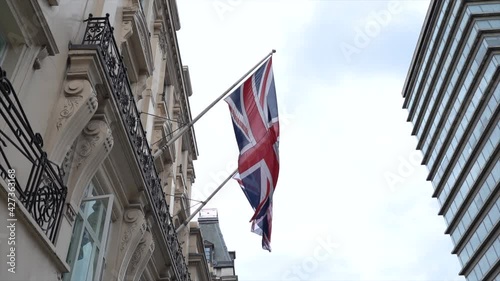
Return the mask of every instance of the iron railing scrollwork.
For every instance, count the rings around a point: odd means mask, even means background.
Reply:
[[[110,24],[109,19],[109,13],[104,17],[93,17],[91,13],[86,21],[87,24],[83,40],[81,45],[71,45],[71,49],[94,49],[98,52],[100,59],[104,65],[109,82],[113,92],[112,95],[121,116],[122,121],[142,174],[148,196],[153,210],[167,245],[171,250],[173,267],[179,281],[189,281],[191,280],[185,260],[177,236],[157,171],[155,167],[150,147],[147,140],[145,131],[142,126],[139,112],[137,108],[128,78],[127,71],[113,35],[113,28]]]
[[[0,114],[4,122],[0,121],[0,175],[8,184],[8,192],[12,191],[12,184],[15,184],[15,195],[31,215],[41,229],[45,233],[52,243],[54,243],[62,216],[62,212],[67,193],[67,187],[63,184],[61,168],[48,160],[46,152],[42,149],[43,145],[43,139],[39,133],[34,133],[11,83],[7,78],[5,71],[0,67]]]

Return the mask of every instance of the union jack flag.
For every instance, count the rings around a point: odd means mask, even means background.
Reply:
[[[252,232],[262,236],[262,248],[271,251],[272,214],[273,196],[277,183],[279,171],[279,126],[277,101],[272,66],[272,58],[269,58],[260,68],[237,89],[225,99],[229,106],[236,138],[240,153],[238,163],[238,171],[235,177],[255,212],[250,221],[252,225]]]

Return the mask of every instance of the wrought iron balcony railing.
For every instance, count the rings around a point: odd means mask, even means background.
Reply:
[[[4,122],[0,121],[0,175],[8,184],[9,197],[8,201],[9,209],[9,216],[14,217],[15,204],[13,199],[14,194],[31,215],[41,229],[45,233],[52,243],[54,243],[62,216],[62,211],[67,193],[67,189],[62,180],[62,173],[60,168],[48,160],[47,155],[43,150],[43,139],[39,133],[34,133],[10,81],[6,78],[6,72],[0,68],[0,114]],[[15,192],[12,188],[13,183],[15,187]]]
[[[112,97],[118,109],[130,143],[134,151],[134,155],[140,168],[146,188],[145,189],[151,204],[155,218],[162,232],[163,237],[170,250],[174,273],[178,281],[189,281],[191,280],[188,270],[169,210],[161,184],[160,179],[157,173],[152,155],[134,98],[128,77],[127,71],[113,35],[113,28],[110,24],[109,19],[109,13],[104,17],[93,17],[91,13],[86,21],[87,24],[83,40],[81,45],[71,45],[70,49],[77,49],[82,50],[89,49],[96,50],[103,65],[104,65],[108,80],[113,92]]]

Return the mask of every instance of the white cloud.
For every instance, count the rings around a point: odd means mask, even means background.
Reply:
[[[328,56],[303,50],[333,40],[327,29],[319,33],[325,36],[299,45],[303,32],[327,19],[317,16],[325,13],[347,24],[338,28],[351,28],[354,22],[381,5],[368,6],[362,11],[348,13],[341,9],[343,1],[234,1],[233,9],[220,18],[211,1],[178,1],[182,25],[179,35],[183,62],[189,65],[194,92],[191,102],[193,117],[274,47],[278,50],[274,60],[279,107],[293,117],[281,127],[280,159],[281,163],[280,177],[275,195],[272,254],[260,249],[260,237],[250,232],[251,208],[237,184],[231,180],[207,206],[218,208],[220,223],[228,249],[237,251],[236,270],[241,280],[300,280],[300,275],[307,276],[307,280],[428,280],[456,278],[459,270],[457,257],[450,255],[451,239],[443,234],[443,219],[437,216],[437,201],[431,198],[432,188],[425,180],[426,168],[415,164],[402,183],[391,187],[384,177],[384,172],[396,172],[403,159],[409,159],[417,142],[410,136],[411,126],[407,123],[400,93],[407,69],[396,74],[382,69],[355,68],[332,79],[319,68],[306,79],[296,55],[313,56]],[[195,125],[200,155],[195,164],[197,177],[193,197],[204,200],[229,173],[237,158],[237,148],[227,106],[222,101]],[[428,1],[408,1],[408,5],[398,18],[406,25],[421,25]],[[307,263],[312,259],[321,239],[329,238],[339,245],[324,262],[318,262],[314,270],[308,270]],[[419,22],[413,17],[404,23],[407,14],[417,14]],[[342,69],[345,65],[340,62],[331,68]],[[431,264],[439,264],[448,269],[432,268]],[[413,49],[404,51],[411,57]],[[426,259],[431,252],[434,260]]]

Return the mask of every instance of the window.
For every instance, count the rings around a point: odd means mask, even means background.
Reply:
[[[87,197],[82,200],[75,222],[67,259],[67,261],[71,268],[70,272],[65,274],[64,281],[88,281],[101,280],[102,276],[111,215],[111,209],[113,201],[113,195],[99,195],[94,187],[91,183],[86,193]]]
[[[205,256],[208,263],[212,263],[212,249],[209,247],[205,247]]]

